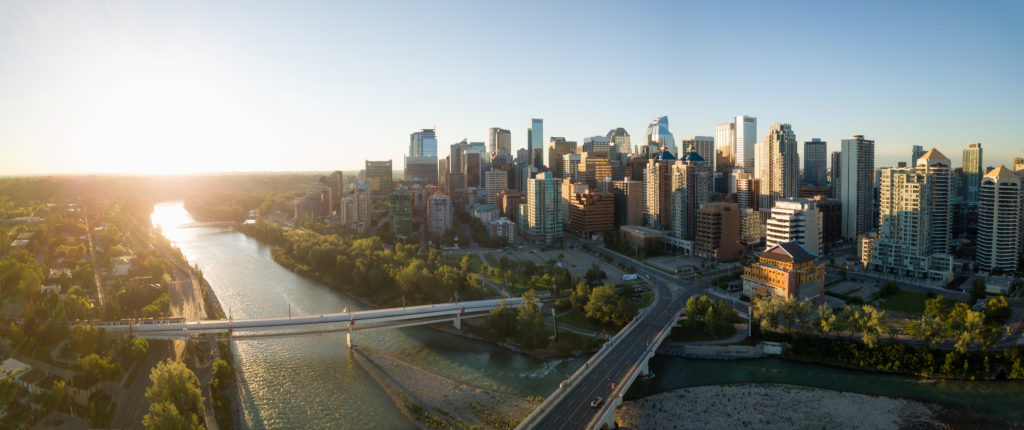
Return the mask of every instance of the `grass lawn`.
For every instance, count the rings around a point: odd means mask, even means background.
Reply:
[[[557,318],[560,323],[584,329],[600,332],[606,330],[606,328],[591,320],[586,317],[583,311],[576,309]]]
[[[905,291],[898,292],[876,302],[876,304],[883,309],[911,314],[922,314],[925,308],[925,301],[929,299],[923,294]]]
[[[471,259],[471,263],[470,272],[479,273],[483,263],[477,254],[446,254],[442,256],[442,262],[456,267],[460,267],[461,261],[465,255],[469,255]]]

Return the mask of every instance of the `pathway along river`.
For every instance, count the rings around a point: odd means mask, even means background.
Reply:
[[[268,339],[234,341],[238,370],[240,414],[246,428],[407,428],[411,427],[380,388],[350,358],[343,333]],[[156,204],[152,218],[192,264],[198,265],[215,291],[224,309],[235,318],[287,316],[290,304],[293,315],[328,313],[365,307],[323,285],[286,270],[271,259],[269,247],[233,230],[214,228],[176,229],[177,225],[194,221],[178,200]],[[656,357],[651,364],[657,378],[638,381],[626,396],[632,398],[683,387],[744,382],[778,382],[869,394],[897,396],[970,406],[1001,415],[1012,415],[1024,402],[1024,385],[1017,383],[923,381],[910,377],[859,372],[774,359],[731,362]],[[523,395],[549,395],[563,378],[582,365],[583,359],[537,361],[484,342],[475,341],[423,328],[374,331],[356,337],[356,342],[373,346],[419,366],[468,384]]]

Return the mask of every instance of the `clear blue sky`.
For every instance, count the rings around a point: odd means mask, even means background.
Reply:
[[[124,2],[0,1],[0,175],[45,173],[345,170],[361,168],[364,159],[393,159],[398,167],[412,131],[437,126],[441,156],[457,140],[485,141],[488,126],[511,129],[514,148],[524,147],[531,116],[545,119],[544,135],[578,140],[622,126],[639,141],[649,120],[668,114],[674,135],[714,135],[714,125],[740,114],[757,116],[760,137],[772,122],[791,122],[800,142],[819,136],[837,151],[839,139],[858,133],[877,140],[877,166],[909,159],[911,145],[936,146],[959,165],[962,147],[980,140],[987,166],[1024,156],[1024,2],[664,2],[355,2]]]

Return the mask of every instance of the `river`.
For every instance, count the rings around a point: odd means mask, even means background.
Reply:
[[[352,361],[343,334],[323,334],[283,338],[233,341],[238,373],[240,416],[244,428],[407,428],[411,427],[375,382]],[[218,228],[179,229],[175,226],[193,221],[180,200],[156,204],[152,218],[192,264],[198,265],[211,285],[224,308],[234,318],[287,316],[290,308],[293,315],[337,312],[365,307],[323,285],[286,270],[271,259],[268,247],[236,231]],[[1019,383],[925,381],[910,377],[860,372],[772,359],[741,361],[712,361],[657,357],[650,364],[657,377],[636,382],[627,395],[628,399],[683,387],[744,382],[778,382],[869,394],[897,396],[969,406],[999,415],[1016,413],[1024,402],[1024,390]],[[582,365],[582,359],[539,361],[484,342],[475,341],[425,328],[372,331],[355,337],[356,343],[369,345],[439,374],[477,386],[522,395],[549,395],[563,378]]]
[[[244,428],[262,429],[267,428],[407,428],[411,426],[375,382],[351,359],[343,332],[283,338],[233,341],[238,370],[239,402]],[[238,232],[221,228],[175,228],[180,224],[193,222],[180,200],[155,204],[152,219],[182,252],[190,264],[198,265],[211,285],[226,312],[235,318],[287,316],[290,308],[293,315],[340,312],[344,309],[364,309],[361,304],[321,284],[286,270],[271,259],[268,247]],[[488,343],[471,340],[425,328],[374,331],[355,335],[355,342],[375,347],[436,373],[477,386],[516,394],[545,396],[554,390],[562,379],[582,365],[583,359],[539,361]]]

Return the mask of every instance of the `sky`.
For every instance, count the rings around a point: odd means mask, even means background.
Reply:
[[[359,170],[366,159],[393,159],[397,167],[408,149],[409,134],[423,128],[436,128],[442,158],[457,140],[486,141],[488,127],[510,128],[514,150],[525,147],[530,118],[544,118],[544,141],[555,135],[578,141],[623,126],[638,143],[651,120],[667,114],[674,136],[713,135],[715,126],[738,115],[757,116],[759,139],[773,122],[791,123],[800,143],[816,136],[829,142],[829,152],[839,150],[839,140],[858,133],[876,141],[876,167],[909,160],[912,144],[938,148],[958,165],[965,145],[982,141],[985,165],[1009,164],[1024,151],[1024,1],[697,2],[530,2],[152,1],[0,1],[0,175]]]

